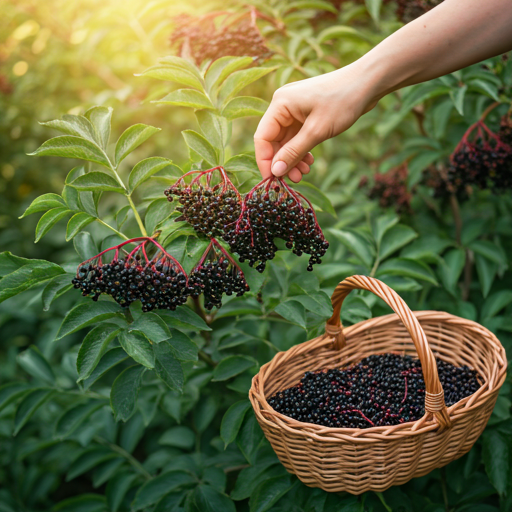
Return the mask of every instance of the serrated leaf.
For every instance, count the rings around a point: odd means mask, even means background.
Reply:
[[[117,180],[108,174],[96,171],[92,171],[76,178],[70,185],[78,190],[89,191],[111,191],[120,193],[124,193],[125,189],[120,184]]]
[[[155,365],[155,361],[151,344],[144,334],[138,331],[123,331],[119,333],[119,341],[125,352],[137,362],[146,367],[152,369]]]
[[[215,166],[218,160],[217,154],[214,148],[203,136],[196,132],[192,130],[184,130],[182,134],[188,147],[196,153],[210,165]]]
[[[357,256],[366,267],[371,268],[375,254],[375,249],[367,239],[355,231],[351,230],[339,230],[331,228],[329,231],[351,251]]]
[[[100,145],[103,149],[107,148],[110,136],[111,124],[111,119],[113,110],[111,107],[95,106],[86,111],[84,115],[93,125],[96,131]]]
[[[404,225],[400,224],[393,227],[385,233],[380,244],[379,255],[381,261],[388,257],[399,249],[403,247],[413,240],[419,235],[411,228]]]
[[[93,239],[91,234],[87,232],[80,232],[74,237],[73,242],[74,247],[77,253],[80,257],[82,261],[84,261],[95,256],[99,252],[97,247]]]
[[[111,369],[120,363],[125,361],[129,358],[124,350],[120,347],[116,347],[107,351],[101,359],[89,377],[85,380],[83,382],[84,389],[89,389],[94,382],[95,382]]]
[[[199,347],[184,333],[175,329],[170,329],[171,335],[170,339],[165,340],[170,346],[176,358],[181,361],[197,361]]]
[[[221,104],[225,105],[230,99],[247,86],[265,76],[278,68],[278,66],[273,67],[258,67],[237,71],[231,74],[224,82],[219,91],[219,100]]]
[[[164,473],[143,484],[139,489],[131,505],[131,510],[136,511],[146,508],[156,503],[165,495],[181,487],[197,483],[197,479],[192,475],[184,471],[178,470],[172,470]]]
[[[249,501],[250,512],[266,512],[293,487],[289,475],[288,475],[271,478],[264,481],[256,488]]]
[[[196,487],[194,491],[194,501],[199,510],[203,512],[236,512],[235,504],[228,496],[211,486],[202,484]]]
[[[299,183],[293,185],[293,188],[307,197],[307,198],[313,205],[318,207],[323,211],[337,218],[336,212],[331,202],[327,196],[319,189],[310,183],[303,180]]]
[[[75,136],[66,135],[53,138],[45,142],[35,151],[28,154],[31,156],[56,156],[60,157],[81,159],[99,164],[110,169],[110,163],[105,153],[94,143],[88,140]]]
[[[115,152],[115,160],[116,166],[129,154],[154,134],[160,131],[160,128],[155,127],[143,124],[135,124],[125,130],[116,143]]]
[[[15,413],[13,435],[16,435],[32,416],[40,406],[44,404],[53,394],[54,390],[50,389],[38,388],[28,393],[19,404]]]
[[[169,159],[158,157],[150,157],[139,162],[135,165],[130,173],[128,181],[128,191],[131,193],[140,185],[146,181],[152,176],[162,170],[173,162]]]
[[[178,329],[188,329],[204,331],[210,331],[212,330],[200,316],[185,305],[173,311],[167,310],[159,310],[155,313],[163,318],[170,327]]]
[[[24,263],[15,270],[4,275],[0,282],[0,302],[1,302],[48,280],[65,273],[64,269],[57,264],[42,260],[34,260],[19,258],[12,255],[8,251],[0,254],[5,260],[9,260],[11,265]]]
[[[294,296],[291,297],[292,300],[298,302],[303,305],[306,310],[310,311],[315,314],[324,317],[330,317],[332,314],[332,306],[330,298],[326,293],[322,291],[316,292],[311,292],[307,294]]]
[[[57,421],[55,428],[54,437],[62,439],[70,435],[85,421],[95,412],[106,405],[106,401],[92,400],[83,404],[73,405],[64,411]]]
[[[253,172],[259,174],[259,170],[256,161],[255,157],[252,155],[243,154],[245,155],[238,155],[230,158],[224,165],[226,170],[232,172],[240,171],[245,172]]]
[[[108,323],[102,323],[91,330],[85,337],[81,345],[78,353],[76,366],[79,377],[77,383],[89,377],[97,366],[105,352],[106,352],[110,343],[119,333],[121,329],[117,325]]]
[[[233,355],[222,360],[215,368],[213,374],[213,381],[223,381],[231,378],[257,365],[257,363],[252,357],[237,355]]]
[[[33,200],[31,204],[25,211],[22,216],[19,217],[20,219],[37,212],[51,210],[49,209],[61,208],[66,206],[65,202],[60,195],[51,193],[40,196]]]
[[[224,415],[221,424],[220,431],[220,435],[225,444],[225,447],[236,439],[237,436],[243,422],[246,413],[251,407],[251,403],[247,400],[244,400],[237,402],[230,407]]]
[[[134,412],[137,398],[143,375],[145,368],[140,365],[135,365],[125,369],[115,380],[112,386],[110,396],[110,401],[116,422],[120,420],[125,422],[131,417]]]
[[[300,303],[291,299],[281,303],[275,308],[275,312],[277,313],[290,322],[299,326],[306,330],[306,325],[305,308]]]
[[[197,90],[189,89],[180,89],[170,93],[159,100],[154,100],[150,103],[173,105],[199,109],[213,109],[215,108],[208,97],[203,93]]]
[[[160,343],[153,345],[155,361],[155,371],[159,377],[170,389],[180,391],[183,389],[184,378],[183,371],[181,364],[175,356],[171,347],[165,340]]]
[[[226,119],[209,110],[197,110],[195,114],[202,133],[211,144],[217,149],[221,149],[228,143],[230,135],[231,129],[230,125]]]
[[[419,261],[403,258],[395,258],[385,262],[379,266],[377,273],[377,278],[381,275],[397,275],[425,281],[437,286],[437,281],[429,266]]]
[[[33,345],[26,350],[20,353],[17,357],[17,362],[28,374],[37,379],[39,379],[48,384],[54,384],[55,380],[55,375],[49,363],[37,347]]]
[[[135,76],[144,76],[160,80],[167,81],[189,86],[203,92],[203,85],[200,79],[194,74],[186,69],[169,66],[155,66],[148,69],[139,75]]]
[[[147,312],[139,317],[138,319],[129,326],[128,332],[137,331],[141,332],[148,339],[153,343],[159,343],[172,337],[171,332],[161,317],[152,312]]]
[[[259,116],[263,115],[269,106],[268,102],[256,97],[240,96],[241,97],[236,97],[229,101],[224,107],[222,111],[222,116],[230,120],[242,117],[255,116]]]
[[[48,211],[42,216],[38,223],[36,227],[35,238],[35,243],[37,243],[57,222],[72,212],[66,207],[59,207]]]
[[[66,241],[70,241],[72,239],[86,226],[95,220],[97,220],[92,216],[84,212],[81,212],[74,215],[68,222],[66,232]]]
[[[165,221],[172,213],[173,209],[173,205],[165,198],[160,198],[150,203],[145,215],[144,222],[148,234],[154,233],[161,223]]]
[[[67,314],[63,321],[56,338],[57,340],[61,338],[93,324],[98,323],[111,318],[122,315],[122,307],[115,303],[109,301],[91,302],[79,303]]]
[[[99,142],[96,131],[90,120],[84,116],[67,114],[62,116],[62,119],[45,122],[41,122],[40,124],[57,130],[67,134],[79,137],[86,139],[95,144]]]
[[[231,73],[251,65],[254,61],[252,57],[236,57],[226,56],[220,58],[213,62],[206,73],[205,78],[206,87],[208,91],[212,90],[214,87],[218,87]]]

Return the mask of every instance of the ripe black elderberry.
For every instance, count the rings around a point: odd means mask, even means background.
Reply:
[[[247,260],[251,267],[259,262],[255,269],[263,273],[266,261],[273,259],[277,250],[274,239],[281,238],[286,242],[286,247],[299,256],[303,253],[311,255],[307,270],[311,271],[314,263],[321,263],[321,259],[329,246],[317,221],[314,210],[310,202],[299,193],[293,190],[280,178],[271,177],[264,180],[257,185],[245,196],[240,217],[233,229],[225,234],[224,238],[230,245],[232,251],[238,253],[241,262]]]
[[[241,212],[241,199],[240,195],[222,167],[216,167],[205,171],[192,171],[184,175],[172,186],[164,192],[169,201],[173,202],[173,196],[179,197],[180,206],[175,209],[183,214],[175,221],[186,221],[192,225],[197,232],[205,235],[210,238],[223,236],[225,230],[233,227]],[[220,175],[220,181],[213,185],[214,173]],[[194,176],[190,184],[185,183],[185,177]],[[204,183],[200,183],[203,178]]]
[[[78,268],[76,277],[72,281],[75,288],[81,290],[83,296],[90,296],[96,302],[101,294],[108,294],[123,307],[127,307],[136,300],[141,300],[143,311],[150,311],[154,309],[167,309],[172,310],[186,302],[188,295],[187,275],[179,263],[170,255],[153,239],[146,237],[142,237],[124,242],[118,246],[107,249],[96,256],[80,264]],[[133,242],[139,242],[133,250],[120,259],[119,254],[123,247]],[[108,263],[103,263],[102,258],[105,254],[114,250],[114,258]],[[150,252],[154,252],[152,258],[147,257]]]
[[[411,204],[412,196],[408,189],[407,181],[408,175],[408,169],[407,164],[405,164],[381,174],[377,172],[374,177],[374,184],[368,194],[369,199],[379,199],[379,205],[384,208],[393,207],[397,213],[412,213]],[[361,179],[360,187],[365,186],[365,181]]]
[[[207,310],[211,310],[214,306],[218,308],[222,307],[222,296],[224,293],[229,296],[233,294],[241,296],[250,289],[245,279],[243,272],[232,258],[216,240],[212,239],[201,259],[189,276],[189,285],[192,297],[198,297],[202,292],[204,295],[204,306]]]
[[[375,426],[387,426],[416,421],[424,415],[425,386],[419,360],[412,357],[389,353],[369,356],[357,364],[343,369],[328,369],[306,373],[298,385],[277,393],[267,400],[274,410],[299,421],[337,428],[369,428]],[[479,385],[476,371],[465,366],[459,367],[438,359],[437,364],[439,377],[444,390],[446,406],[450,406],[477,391]]]
[[[506,115],[502,117],[500,124],[500,128],[498,133],[498,137],[506,144],[512,147],[512,115]]]

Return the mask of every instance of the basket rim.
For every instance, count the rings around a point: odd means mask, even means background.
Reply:
[[[360,442],[374,442],[396,436],[404,436],[419,435],[439,428],[437,421],[428,413],[418,420],[391,426],[377,426],[364,429],[328,427],[321,425],[299,421],[275,411],[268,403],[263,389],[259,390],[260,380],[277,356],[292,352],[307,352],[304,348],[313,343],[324,340],[324,344],[314,350],[322,350],[333,343],[331,336],[325,334],[293,346],[287,350],[276,353],[272,359],[260,368],[259,372],[253,377],[249,393],[249,397],[258,421],[266,424],[270,427],[279,428],[288,432],[323,441],[356,440]],[[485,383],[474,393],[447,408],[450,419],[455,423],[480,407],[499,391],[506,378],[507,362],[505,350],[498,338],[489,330],[479,323],[442,311],[422,310],[412,312],[420,322],[433,321],[455,325],[460,324],[466,329],[472,330],[490,346],[498,362],[497,375],[494,386]],[[395,312],[359,322],[343,329],[348,342],[352,336],[364,330],[370,322],[373,328],[392,323],[402,323]],[[274,366],[274,370],[281,365],[278,361]]]

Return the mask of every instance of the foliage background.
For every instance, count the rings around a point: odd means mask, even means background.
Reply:
[[[512,233],[510,192],[476,191],[461,203],[453,197],[436,198],[424,172],[442,171],[463,133],[494,102],[500,103],[485,119],[494,131],[509,108],[512,82],[512,61],[499,57],[459,72],[388,96],[344,134],[315,149],[315,168],[306,180],[315,187],[305,192],[322,211],[318,217],[331,246],[323,264],[305,276],[305,261],[282,251],[263,275],[248,273],[254,293],[227,302],[217,314],[205,316],[195,305],[162,319],[177,339],[184,334],[199,352],[197,361],[181,361],[185,377],[183,393],[168,389],[153,371],[145,372],[132,413],[116,423],[109,401],[114,381],[135,361],[124,360],[94,381],[77,384],[76,358],[89,327],[56,340],[61,323],[71,309],[85,301],[72,291],[57,298],[45,312],[41,300],[46,281],[0,304],[0,426],[0,511],[198,510],[303,511],[412,511],[503,512],[512,509],[510,382],[505,384],[486,432],[468,455],[445,468],[381,494],[369,493],[357,498],[309,489],[284,472],[256,424],[246,398],[251,376],[277,352],[317,335],[329,313],[327,297],[342,278],[356,273],[373,274],[397,289],[413,309],[439,309],[479,321],[498,335],[510,355],[512,348],[510,269]],[[67,174],[76,163],[63,158],[26,156],[56,133],[37,122],[61,118],[62,114],[82,114],[93,105],[113,106],[112,142],[129,126],[140,122],[162,129],[133,152],[119,169],[124,178],[135,163],[152,155],[168,158],[186,170],[192,163],[181,130],[200,129],[192,109],[149,103],[178,88],[176,84],[135,76],[175,51],[168,46],[175,15],[185,12],[195,16],[222,9],[248,13],[249,6],[237,2],[110,0],[55,1],[5,0],[0,19],[0,195],[0,247],[20,257],[52,261],[71,271],[81,259],[75,250],[88,236],[81,235],[72,243],[65,243],[66,222],[57,223],[36,246],[33,237],[39,214],[17,220],[35,197],[47,193],[60,194]],[[243,90],[242,94],[269,100],[274,90],[285,83],[331,70],[355,60],[400,26],[394,2],[296,2],[264,0],[251,4],[278,24],[261,19],[257,22],[275,56],[259,65],[279,68]],[[405,191],[392,181],[393,192],[410,194],[410,207],[398,213],[367,197],[367,189],[358,187],[362,179],[406,163],[409,168]],[[369,294],[352,295],[341,316],[346,324],[389,312]],[[235,119],[226,157],[250,153],[257,116]],[[201,245],[185,230],[168,241],[191,264]],[[99,217],[112,224],[124,198],[108,192],[102,199]],[[157,180],[135,197],[142,217],[164,183]],[[111,233],[96,221],[85,228],[100,247]],[[257,178],[250,168],[233,173],[244,188]],[[130,215],[122,230],[137,234],[136,220]]]

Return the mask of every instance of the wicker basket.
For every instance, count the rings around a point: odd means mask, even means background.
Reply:
[[[279,353],[254,376],[249,396],[259,423],[283,465],[306,485],[330,492],[346,491],[355,494],[371,491],[381,491],[423,475],[456,459],[468,452],[485,427],[495,404],[499,390],[505,379],[507,362],[504,348],[492,333],[477,323],[442,312],[432,311],[412,312],[398,294],[378,280],[363,276],[354,276],[339,283],[332,296],[334,313],[327,323],[324,335]],[[276,412],[268,403],[266,398],[299,382],[305,372],[354,364],[368,355],[395,352],[419,356],[426,386],[425,415],[420,420],[393,426],[372,427],[367,429],[331,428],[298,421]],[[481,387],[474,394],[447,408],[438,375],[434,355],[457,366],[467,365],[478,371]],[[364,321],[342,330],[339,314],[343,300],[352,289],[368,290],[383,299],[396,313]]]

